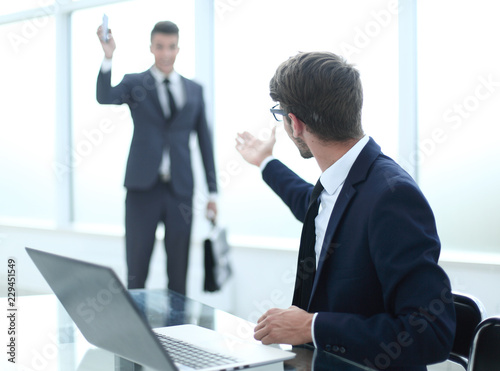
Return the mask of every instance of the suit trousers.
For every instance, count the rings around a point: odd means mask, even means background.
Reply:
[[[168,288],[185,295],[192,221],[192,198],[186,199],[180,199],[174,194],[171,184],[159,180],[150,190],[128,190],[126,198],[125,222],[126,234],[126,257],[128,272],[128,289],[144,288],[148,274],[151,257],[155,242],[156,228],[161,221],[165,228],[164,244],[167,257],[166,271],[168,279]]]

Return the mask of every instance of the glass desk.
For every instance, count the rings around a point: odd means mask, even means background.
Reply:
[[[104,350],[95,347],[87,342],[54,295],[17,297],[16,340],[16,364],[7,361],[8,357],[5,351],[1,351],[0,369],[10,371],[57,371],[123,370],[127,371],[148,370],[142,367]],[[253,324],[228,313],[208,306],[170,291],[158,290],[131,290],[130,292],[139,309],[143,312],[152,327],[160,327],[190,323],[246,339],[253,339]],[[306,347],[294,347],[290,349],[297,355],[293,360],[253,368],[253,370],[271,371],[278,370],[325,370],[348,371],[371,370],[367,367],[358,366],[332,354]],[[8,327],[7,323],[3,326],[5,339]]]

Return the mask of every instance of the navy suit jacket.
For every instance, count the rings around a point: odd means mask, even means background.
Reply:
[[[161,108],[154,78],[149,70],[145,72],[125,75],[122,81],[115,87],[111,87],[111,71],[106,73],[100,72],[97,81],[97,101],[102,104],[125,104],[129,106],[134,124],[134,130],[127,165],[125,179],[125,187],[130,190],[148,190],[157,182],[158,172],[165,144],[168,145],[171,165],[171,181],[174,192],[180,198],[192,198],[194,186],[189,142],[191,133],[196,132],[203,162],[209,191],[213,193],[217,191],[212,139],[206,120],[202,89],[200,85],[188,79],[181,77],[185,88],[186,104],[168,123]]]
[[[426,370],[425,365],[447,360],[453,341],[455,329],[455,315],[449,280],[446,274],[438,265],[440,246],[433,214],[429,205],[413,179],[391,159],[382,154],[379,146],[370,138],[349,172],[330,217],[308,307],[309,312],[318,313],[314,325],[315,340],[319,348],[353,360],[364,365],[389,370]],[[263,178],[289,207],[298,220],[303,222],[313,185],[306,182],[277,160],[273,160],[264,169]]]

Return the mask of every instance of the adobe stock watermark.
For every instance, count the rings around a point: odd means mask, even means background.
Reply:
[[[86,298],[86,301],[81,303],[77,306],[76,310],[79,316],[88,324],[92,322],[95,318],[97,313],[101,312],[106,309],[104,308],[108,305],[113,301],[114,295],[123,291],[123,286],[118,283],[116,279],[111,278],[106,287],[98,291],[95,296]]]
[[[480,108],[482,103],[489,99],[497,92],[500,85],[500,80],[496,80],[492,73],[485,77],[481,75],[477,78],[478,82],[471,92],[458,101],[454,103],[442,113],[442,119],[444,125],[434,128],[431,133],[430,136],[419,141],[416,149],[410,153],[409,159],[400,159],[400,163],[402,167],[413,172],[427,159],[433,155],[439,146],[448,141],[452,134],[461,128],[467,120],[471,118],[476,111]]]
[[[211,195],[206,191],[203,192],[195,193],[192,201],[192,205],[185,203],[181,203],[178,207],[183,218],[186,223],[189,223],[195,213],[199,212],[203,213],[206,208],[207,203],[211,200]],[[233,159],[226,162],[222,170],[218,171],[216,175],[212,173],[208,175],[211,177],[215,177],[219,189],[221,190],[227,187],[235,176],[238,176],[242,171],[241,163]]]
[[[115,129],[116,125],[109,119],[101,119],[97,127],[92,129],[83,129],[82,134],[84,138],[80,139],[72,148],[68,158],[68,162],[65,163],[60,161],[53,161],[52,168],[55,173],[58,180],[61,181],[65,175],[83,163],[84,159],[92,155],[97,147],[99,147],[104,141],[106,136],[112,133]]]
[[[255,325],[261,316],[270,309],[284,307],[291,305],[284,300],[287,296],[283,290],[278,288],[273,288],[269,293],[269,297],[259,300],[253,300],[252,303],[253,310],[246,317],[247,321],[239,321],[236,330],[236,336],[241,339],[253,338]],[[290,290],[293,290],[293,285],[295,281],[296,273],[295,269],[287,269],[281,274],[280,279],[281,283],[290,286]],[[239,340],[232,341],[232,337],[228,336],[226,345],[230,348],[239,344]]]
[[[438,317],[445,312],[447,305],[453,304],[453,298],[449,287],[442,290],[439,297],[432,300],[426,308],[420,307],[417,312],[411,314],[408,319],[409,325],[414,328],[418,334],[422,334]],[[383,370],[389,367],[402,355],[403,349],[412,345],[415,340],[410,332],[406,331],[402,331],[397,334],[395,341],[387,343],[381,342],[379,345],[382,350],[373,360],[364,359],[364,364],[370,368]]]
[[[268,298],[259,301],[255,300],[252,302],[253,308],[252,312],[246,317],[250,323],[238,323],[237,334],[240,338],[245,338],[253,335],[254,331],[254,327],[253,323],[257,323],[258,319],[269,310],[275,308],[282,308],[292,305],[284,300],[288,297],[282,289],[275,288],[270,291]],[[302,280],[305,279],[316,270],[314,263],[310,264],[306,264],[305,270],[287,269],[280,275],[280,283],[290,287],[290,291],[294,291],[294,287],[297,283],[297,278]],[[318,266],[332,255],[337,249],[341,247],[341,244],[335,242],[331,242],[327,249],[321,255],[319,259]]]
[[[113,100],[106,101],[103,105],[111,105],[110,112],[120,114],[115,118],[115,122],[108,118],[104,118],[100,120],[96,128],[88,129],[83,129],[81,133],[83,137],[67,151],[66,162],[53,160],[52,167],[59,181],[63,180],[66,175],[82,164],[84,160],[93,154],[97,147],[101,146],[104,142],[106,137],[110,135],[116,128],[116,123],[130,118],[130,113],[129,108],[133,109],[139,106],[148,96],[148,91],[156,89],[156,83],[153,77],[150,75],[143,80],[141,85],[134,86],[129,92],[123,93],[120,97]],[[126,103],[129,107],[124,107]]]
[[[215,12],[220,20],[224,20],[226,13],[232,13],[236,8],[242,4],[244,0],[215,0],[214,5]]]
[[[59,356],[60,344],[66,343],[70,343],[74,337],[74,332],[73,327],[67,327],[63,328],[60,328],[56,335],[50,331],[46,336],[48,340],[43,346],[30,349],[31,358],[28,365],[25,360],[17,364],[17,371],[39,371],[52,370],[54,366],[53,362],[58,359]]]
[[[255,325],[261,316],[270,309],[286,306],[284,300],[286,296],[282,290],[275,288],[270,293],[268,299],[259,300],[255,300],[252,302],[254,309],[248,317],[248,322],[239,321],[236,330],[237,337],[241,339],[249,338],[253,337]],[[227,337],[227,345],[231,347],[239,343],[237,341],[232,342],[231,337]],[[288,280],[290,272],[292,275],[292,282],[293,284],[294,274],[287,270],[283,275],[284,278]]]
[[[362,27],[354,27],[354,35],[351,42],[342,41],[339,46],[343,57],[349,60],[350,57],[355,54],[359,54],[367,47],[371,44],[373,40],[381,35],[385,29],[389,27],[389,26],[401,11],[398,0],[390,0],[385,9],[378,10],[372,10],[370,13],[371,19],[365,23]]]
[[[40,33],[40,31],[48,25],[50,20],[50,16],[54,14],[59,6],[64,4],[71,3],[71,0],[57,0],[53,1],[49,0],[39,0],[37,5],[38,5],[40,14],[36,17],[22,22],[19,33],[11,32],[7,33],[7,38],[15,53],[19,53],[21,47],[28,44],[32,40]]]
[[[221,170],[217,171],[215,176],[219,190],[226,189],[236,177],[240,176],[243,172],[245,160],[239,155],[232,157],[225,162]],[[206,191],[204,192],[195,194],[193,199],[192,206],[186,203],[182,203],[178,206],[185,222],[189,222],[191,219],[194,213],[199,212],[203,213],[210,198],[210,194]],[[272,130],[276,123],[275,119],[271,119],[268,125],[260,129],[256,135],[257,138],[264,141],[268,140],[271,136]],[[214,177],[214,174],[209,174],[210,177]]]

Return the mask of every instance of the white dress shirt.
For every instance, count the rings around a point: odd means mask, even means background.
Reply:
[[[359,155],[362,150],[369,141],[369,137],[366,135],[361,139],[346,153],[337,161],[322,173],[320,177],[320,181],[324,188],[319,197],[320,203],[318,214],[315,220],[316,244],[315,242],[316,263],[317,268],[319,261],[327,227],[337,199],[341,191],[346,178]],[[274,159],[274,156],[269,156],[261,163],[260,168],[262,172],[270,161]],[[311,332],[314,345],[317,347],[314,334],[314,325],[317,314],[316,312],[313,317],[311,328]]]
[[[172,71],[169,75],[166,75],[159,70],[153,65],[150,70],[156,82],[156,86],[159,100],[163,111],[166,117],[170,117],[170,110],[168,102],[168,97],[166,92],[166,88],[164,80],[168,78],[169,80],[169,88],[174,99],[176,107],[178,111],[184,107],[186,100],[184,89],[180,75],[176,71]]]
[[[175,70],[168,76],[159,71],[156,66],[153,65],[150,69],[151,73],[155,80],[158,95],[161,107],[166,117],[170,117],[170,109],[164,81],[167,77],[169,80],[169,88],[173,96],[177,111],[183,108],[187,100],[183,82],[181,77]],[[163,179],[168,180],[170,179],[170,157],[168,148],[165,147],[159,169],[159,173]],[[101,72],[104,73],[111,71],[112,67],[112,59],[104,58],[101,65]],[[217,198],[217,193],[209,193],[209,201],[216,202]]]
[[[153,65],[150,70],[155,80],[156,84],[157,92],[161,106],[166,118],[171,116],[166,87],[164,80],[168,78],[169,82],[168,87],[173,97],[178,112],[185,104],[186,99],[183,85],[180,76],[176,71],[172,71],[169,75],[166,75],[159,70]],[[164,147],[162,158],[159,169],[159,173],[164,181],[168,181],[170,178],[170,162],[169,149]]]
[[[362,150],[369,141],[369,137],[366,135],[361,139],[346,153],[337,161],[322,173],[320,177],[320,181],[324,188],[319,197],[320,203],[318,214],[315,219],[316,245],[315,243],[316,261],[316,269],[318,265],[324,239],[329,220],[339,194],[341,191],[346,178],[354,163]]]
[[[366,135],[361,139],[346,153],[337,161],[322,173],[320,177],[320,181],[324,188],[319,197],[320,203],[318,214],[315,220],[316,242],[315,246],[316,258],[316,269],[318,266],[327,227],[336,202],[344,184],[345,180],[358,156],[370,139]],[[315,313],[313,317],[311,328],[311,332],[314,345],[317,347],[314,331],[314,326],[317,313]]]
[[[168,76],[161,72],[154,64],[150,69],[151,74],[155,80],[158,97],[163,112],[166,118],[170,116],[170,109],[164,80],[168,78],[169,80],[169,88],[174,100],[177,111],[183,108],[186,102],[186,97],[181,77],[176,71],[172,71]],[[165,147],[159,169],[159,173],[164,180],[170,180],[170,162],[169,149]],[[112,59],[104,58],[104,59],[101,65],[101,72],[106,73],[112,69]]]
[[[153,65],[150,70],[156,82],[156,86],[159,99],[163,111],[167,118],[170,114],[169,109],[168,99],[164,82],[167,77],[170,81],[169,88],[173,96],[178,111],[183,108],[186,101],[186,97],[183,84],[182,83],[181,77],[176,71],[172,71],[169,75],[166,75]],[[112,59],[104,58],[101,67],[101,72],[106,73],[112,69]]]

